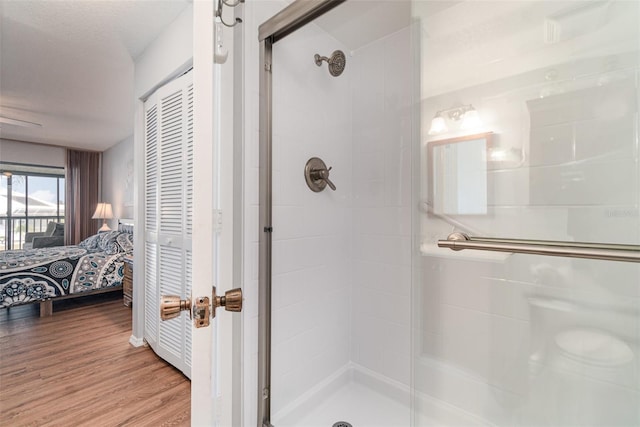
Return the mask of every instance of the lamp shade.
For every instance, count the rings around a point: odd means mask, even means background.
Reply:
[[[102,232],[111,230],[107,223],[106,219],[111,219],[114,217],[111,204],[109,203],[98,203],[95,211],[92,217],[94,219],[103,219],[103,226],[97,231]]]
[[[430,128],[428,132],[429,135],[433,135],[442,133],[447,131],[448,129],[445,120],[440,113],[437,113],[435,117],[432,119]]]
[[[94,219],[111,219],[114,217],[113,214],[112,207],[110,203],[98,203],[98,204],[94,213],[92,217]]]

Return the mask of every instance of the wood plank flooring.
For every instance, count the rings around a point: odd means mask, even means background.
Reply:
[[[90,297],[54,302],[54,313],[52,317],[40,318],[37,304],[0,310],[0,426],[190,426],[190,382],[183,374],[156,356],[152,350],[146,347],[135,348],[128,343],[131,331],[131,310],[123,306],[121,294]]]

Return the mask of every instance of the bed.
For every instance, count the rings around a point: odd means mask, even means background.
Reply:
[[[132,226],[122,225],[117,230],[99,233],[84,240],[78,245],[0,252],[0,308],[7,308],[18,305],[32,303],[40,303],[40,316],[52,315],[52,300],[121,290],[124,273],[124,257],[133,253],[133,241]]]

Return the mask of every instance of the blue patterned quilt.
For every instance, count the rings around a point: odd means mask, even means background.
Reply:
[[[39,301],[66,295],[117,286],[121,285],[124,274],[124,256],[132,252],[132,234],[113,231],[92,236],[76,246],[68,246],[12,251],[0,251],[0,307],[5,307]]]

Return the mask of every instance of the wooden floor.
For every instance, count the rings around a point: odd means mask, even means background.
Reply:
[[[0,310],[0,426],[188,426],[190,422],[190,382],[183,374],[157,357],[153,351],[146,347],[135,348],[128,343],[131,332],[131,310],[122,304],[122,296],[115,294],[55,302],[53,317],[39,318],[38,304]]]

